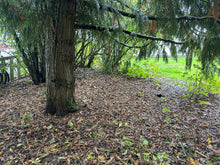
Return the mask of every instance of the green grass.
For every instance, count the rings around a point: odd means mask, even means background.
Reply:
[[[185,63],[186,57],[178,57],[178,59],[177,61],[172,58],[173,57],[168,58],[168,63],[164,62],[162,57],[158,61],[158,58],[152,58],[154,57],[139,61],[135,59],[137,58],[132,58],[131,62],[131,66],[133,66],[133,68],[136,68],[137,64],[143,71],[149,72],[153,72],[153,75],[159,77],[171,78],[171,79],[175,80],[179,80],[186,81],[196,73],[199,72],[197,71],[199,70],[194,67],[193,68],[193,64],[198,64],[197,61],[197,57],[193,58],[192,66],[191,70],[186,70],[185,67]],[[210,87],[211,85],[211,89],[208,89],[211,91],[216,93],[220,93],[220,77],[217,76],[217,73],[216,76],[215,75],[214,79],[210,80],[204,82],[203,85],[205,88],[209,88],[204,86],[206,86],[206,85]],[[184,72],[185,74],[187,72],[188,74],[184,76]]]
[[[150,65],[154,66],[158,66],[159,70],[158,69],[156,77],[157,76],[169,78],[176,80],[181,80],[186,81],[186,78],[182,76],[185,71],[185,57],[179,57],[177,62],[172,58],[168,58],[168,63],[166,63],[161,57],[159,60],[156,58],[150,58],[145,60],[137,61],[134,59],[132,59],[132,63],[139,63],[144,69],[146,66],[146,70],[149,71],[150,71],[149,65],[150,67]],[[197,59],[192,60],[195,62],[196,60]]]

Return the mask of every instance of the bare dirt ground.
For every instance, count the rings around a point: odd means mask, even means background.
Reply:
[[[81,104],[81,108],[76,112],[68,115],[62,118],[43,114],[46,102],[46,92],[45,83],[38,86],[33,85],[28,78],[12,82],[6,85],[0,87],[0,164],[92,164],[177,164],[219,164],[220,158],[220,129],[220,112],[219,97],[215,94],[209,94],[209,97],[204,97],[182,98],[186,91],[180,87],[176,87],[171,80],[160,79],[161,83],[144,79],[136,79],[118,75],[108,75],[92,70],[77,70],[76,88],[75,93],[77,102]],[[197,100],[207,101],[207,104],[200,104]],[[163,98],[156,96],[162,94]]]

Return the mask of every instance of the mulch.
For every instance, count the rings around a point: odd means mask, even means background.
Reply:
[[[44,114],[46,102],[46,89],[45,84],[33,85],[29,78],[19,80],[0,86],[0,164],[92,164],[193,164],[207,164],[209,163],[218,164],[220,160],[220,129],[220,118],[219,97],[215,94],[209,94],[209,97],[187,97],[183,98],[184,92],[180,87],[176,87],[163,82],[150,79],[141,79],[131,78],[120,75],[108,75],[96,70],[88,69],[82,69],[77,71],[76,87],[75,91],[76,101],[82,106],[79,110],[64,117],[53,116]],[[200,100],[206,103],[202,105]]]

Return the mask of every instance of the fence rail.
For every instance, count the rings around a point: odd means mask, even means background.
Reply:
[[[18,59],[14,56],[10,56],[8,57],[0,57],[0,84],[3,83],[10,82],[8,81],[13,81],[13,80],[21,78],[23,75],[21,73],[21,69],[22,69],[19,64],[19,59]]]

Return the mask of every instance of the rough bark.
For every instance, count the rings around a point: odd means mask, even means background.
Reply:
[[[57,14],[54,28],[48,26],[48,30],[46,38],[46,63],[47,85],[47,104],[45,113],[55,114],[58,116],[63,116],[70,112],[75,103],[74,92],[75,81],[74,72],[74,62],[75,64],[74,54],[75,50],[74,45],[74,37],[75,7],[75,0],[58,0],[56,5],[57,7]]]

